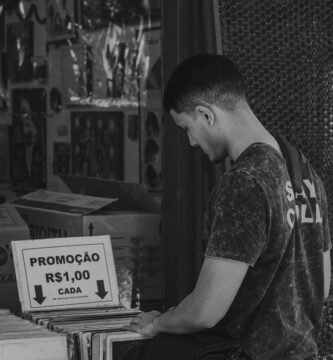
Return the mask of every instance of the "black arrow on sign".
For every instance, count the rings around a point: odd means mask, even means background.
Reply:
[[[92,223],[90,223],[88,227],[89,231],[89,236],[93,236],[93,233],[94,227]]]
[[[36,285],[35,287],[34,285],[36,297],[34,299],[37,303],[42,304],[43,302],[46,298],[47,297],[43,297],[43,295],[42,286],[40,285]]]
[[[106,291],[105,290],[104,281],[102,280],[97,280],[97,284],[98,292],[95,293],[102,299],[105,297],[108,292]]]

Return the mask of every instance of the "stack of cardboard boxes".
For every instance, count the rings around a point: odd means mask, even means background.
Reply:
[[[29,239],[29,228],[13,205],[9,204],[2,204],[0,207],[0,308],[7,308],[15,312],[19,311],[20,307],[14,267],[13,258],[11,247],[11,240],[22,240]]]
[[[22,196],[1,207],[0,224],[1,228],[0,243],[0,284],[1,288],[0,307],[10,308],[15,311],[19,308],[14,269],[10,246],[10,240],[35,239],[81,236],[110,235],[115,262],[121,302],[128,307],[140,305],[144,310],[163,306],[163,288],[161,238],[160,230],[161,217],[159,213],[130,210],[119,210],[117,198],[105,198],[78,194],[53,192],[46,190],[38,190]]]

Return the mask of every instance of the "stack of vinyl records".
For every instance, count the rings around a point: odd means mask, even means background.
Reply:
[[[148,345],[150,339],[129,330],[128,326],[133,319],[141,310],[124,307],[119,301],[119,296],[111,244],[109,235],[92,237],[59,238],[18,241],[13,241],[12,245],[15,269],[22,312],[21,322],[38,330],[43,329],[45,334],[51,334],[57,339],[65,340],[66,346],[66,357],[59,357],[58,347],[49,348],[49,352],[54,352],[53,357],[36,358],[30,357],[26,360],[139,360]],[[0,351],[0,360],[27,359],[18,357],[3,358]]]
[[[43,326],[52,331],[61,334],[65,334],[67,339],[68,355],[68,360],[111,360],[140,359],[149,341],[150,340],[141,335],[127,330],[127,327],[133,317],[137,315],[140,311],[133,309],[114,308],[96,309],[67,310],[58,311],[25,313],[24,317],[39,326]]]
[[[0,321],[1,325],[0,330],[0,360],[67,360],[68,356],[67,339],[65,334],[63,334],[51,331],[42,326],[34,324],[29,321],[10,313],[9,310],[0,309]]]

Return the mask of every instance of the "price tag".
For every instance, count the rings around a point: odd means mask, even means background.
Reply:
[[[93,237],[58,238],[21,241],[13,241],[12,246],[19,293],[23,311],[45,309],[57,309],[66,308],[106,306],[119,305],[118,288],[110,236],[95,236]]]

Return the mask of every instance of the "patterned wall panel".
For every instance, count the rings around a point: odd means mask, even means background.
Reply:
[[[323,180],[327,192],[330,211],[330,226],[333,234],[333,20],[333,2],[329,0],[315,0],[311,1],[293,0],[219,0],[218,7],[221,31],[222,53],[229,56],[238,63],[245,76],[248,100],[259,119],[271,132],[281,132],[307,156]],[[331,299],[325,306],[324,324],[319,343],[320,359],[325,360],[333,359],[333,324],[332,315],[333,303]]]
[[[298,146],[311,161],[317,171],[324,180],[329,199],[331,228],[333,229],[333,102],[333,2],[329,0],[302,1],[298,0],[248,0],[244,1],[220,0],[219,6],[222,46],[222,52],[236,61],[245,75],[248,99],[258,117],[270,131],[284,133],[291,142]]]

